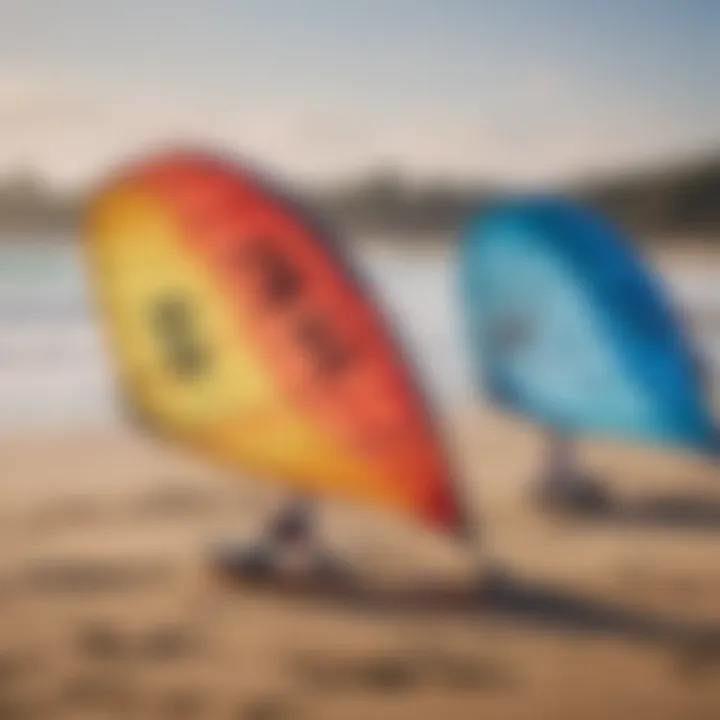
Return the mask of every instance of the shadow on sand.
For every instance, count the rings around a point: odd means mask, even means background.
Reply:
[[[609,523],[620,527],[644,529],[658,529],[674,531],[720,532],[720,499],[699,497],[694,495],[666,494],[625,501],[614,498],[605,503],[594,506],[584,506],[569,504],[544,506],[543,510],[562,517],[601,523]]]
[[[428,582],[400,588],[370,586],[348,581],[319,584],[314,582],[296,583],[276,578],[261,580],[243,577],[234,569],[223,568],[219,575],[222,582],[228,582],[253,592],[270,591],[275,597],[324,603],[369,614],[393,615],[405,617],[421,615],[449,618],[499,619],[532,628],[579,634],[610,636],[633,641],[665,644],[703,658],[720,661],[720,623],[709,624],[668,617],[581,595],[553,584],[527,580],[502,572],[491,572],[475,585],[451,585]]]

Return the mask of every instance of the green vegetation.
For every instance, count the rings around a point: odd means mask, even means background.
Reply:
[[[690,235],[720,244],[720,152],[699,160],[686,162],[585,184],[578,192],[581,196],[603,210],[630,230],[643,235]]]
[[[720,243],[720,152],[695,161],[671,164],[652,169],[571,184],[564,190],[601,210],[632,232],[642,237],[681,236],[704,239],[709,243]],[[471,186],[446,182],[411,182],[391,170],[385,170],[352,182],[323,189],[316,188],[305,193],[310,205],[333,224],[357,232],[371,232],[404,235],[413,242],[438,234],[449,238],[469,215],[502,192],[499,188]],[[66,232],[73,232],[82,198],[54,191],[35,174],[23,170],[0,181],[0,233],[12,235]]]
[[[569,184],[561,190],[603,212],[631,232],[641,237],[686,236],[720,244],[720,152],[700,160],[674,164],[601,179],[597,178]],[[439,183],[411,185],[395,174],[386,172],[364,180],[358,184],[316,196],[316,206],[341,224],[371,230],[387,230],[451,234],[469,215],[502,193],[502,189],[489,187],[472,187]]]
[[[469,186],[458,183],[440,182],[412,183],[390,169],[360,179],[356,182],[311,194],[311,202],[320,214],[329,218],[337,225],[362,231],[404,234],[419,237],[438,234],[449,235],[476,209],[487,202],[494,193],[490,188]]]
[[[40,234],[71,231],[74,226],[79,199],[52,190],[38,173],[23,169],[11,174],[0,180],[0,233],[10,235]]]

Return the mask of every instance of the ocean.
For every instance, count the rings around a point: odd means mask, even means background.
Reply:
[[[0,243],[0,431],[119,423],[110,362],[107,358],[89,294],[78,245],[59,239],[34,242],[5,240]],[[396,326],[421,379],[437,406],[448,409],[469,401],[471,382],[459,324],[459,306],[454,284],[455,272],[452,249],[436,245],[433,249],[411,250],[405,245],[376,242],[359,246],[355,255],[367,280]],[[716,376],[720,378],[720,266],[689,268],[683,265],[665,273],[666,282],[680,309],[688,315],[709,318],[696,333],[696,341]]]

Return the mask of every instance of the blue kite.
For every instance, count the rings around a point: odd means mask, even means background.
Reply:
[[[534,421],[558,437],[593,436],[714,453],[720,449],[719,434],[715,424],[701,362],[659,278],[644,263],[623,234],[588,209],[557,197],[524,197],[505,200],[477,215],[467,227],[460,255],[460,285],[476,379],[491,402]]]

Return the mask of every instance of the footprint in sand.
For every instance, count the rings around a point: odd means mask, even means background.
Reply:
[[[0,720],[35,720],[38,716],[38,710],[37,705],[26,698],[11,694],[0,694]]]
[[[208,707],[209,703],[203,692],[197,689],[183,688],[170,691],[160,700],[160,717],[167,720],[197,720],[208,717]]]
[[[288,698],[275,696],[254,698],[241,702],[231,716],[231,720],[298,720],[305,715],[299,707]]]
[[[375,656],[350,658],[320,657],[315,656],[296,658],[291,664],[290,671],[306,685],[323,692],[358,691],[377,693],[405,692],[421,687],[433,686],[457,690],[496,691],[508,689],[514,685],[514,679],[509,672],[495,661],[459,655],[444,651],[434,651],[429,653],[412,652],[397,654],[384,654]]]
[[[713,633],[700,632],[691,633],[685,638],[679,640],[671,646],[673,665],[676,676],[687,682],[695,682],[702,681],[720,674],[720,632]]]
[[[88,659],[96,661],[134,660],[155,662],[176,661],[185,658],[195,658],[202,650],[200,640],[194,630],[179,624],[160,625],[149,630],[131,635],[109,622],[97,621],[78,628],[76,643],[82,655]]]
[[[137,519],[149,519],[154,520],[161,519],[170,520],[193,519],[203,517],[228,506],[227,500],[217,493],[212,493],[200,489],[169,484],[151,490],[135,500],[131,509],[132,516]]]
[[[142,657],[152,661],[174,661],[179,659],[197,657],[202,651],[202,644],[196,633],[188,627],[180,625],[169,625],[159,627],[147,633],[141,640],[139,650]]]
[[[420,685],[424,681],[422,669],[414,657],[403,655],[397,656],[382,655],[358,658],[342,658],[319,656],[300,657],[292,660],[290,671],[307,686],[323,692],[332,692],[362,690],[374,692],[397,692],[410,690]]]
[[[49,559],[34,562],[19,571],[16,579],[19,586],[34,593],[53,594],[51,593],[76,594],[141,590],[164,585],[173,575],[173,566],[162,560],[152,561],[133,559],[94,559],[78,557]]]
[[[127,679],[113,674],[108,675],[100,674],[88,674],[71,678],[63,685],[58,694],[55,705],[59,709],[68,713],[69,718],[81,712],[90,711],[103,714],[98,717],[104,717],[106,712],[117,713],[137,717],[145,699],[139,687]]]
[[[81,627],[76,632],[77,638],[76,643],[82,655],[87,658],[94,661],[101,661],[125,659],[129,655],[130,645],[128,638],[121,629],[108,622],[102,622],[98,621]]]
[[[492,659],[486,658],[478,658],[437,650],[432,652],[426,657],[425,662],[428,677],[438,685],[455,690],[495,691],[511,689],[515,683],[515,679],[508,669]]]
[[[27,653],[19,651],[7,651],[0,654],[0,690],[17,686],[17,685],[24,677],[37,671],[38,663],[36,658]]]

